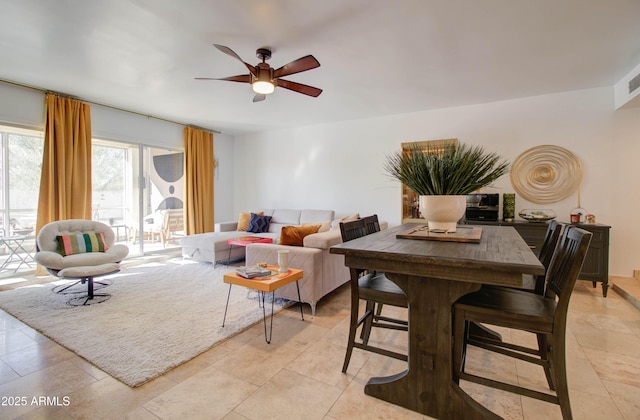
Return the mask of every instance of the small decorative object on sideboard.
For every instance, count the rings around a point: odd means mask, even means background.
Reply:
[[[582,223],[586,223],[586,217],[589,213],[587,210],[581,207],[581,197],[580,188],[578,188],[577,195],[577,202],[578,206],[570,211],[570,222],[573,224]],[[593,218],[595,222],[595,217],[593,217]]]
[[[553,210],[545,209],[524,209],[519,212],[519,216],[529,222],[540,223],[549,221],[556,218],[556,214]]]
[[[515,216],[515,193],[503,193],[503,220],[507,222],[512,222]]]
[[[594,214],[587,214],[585,217],[585,223],[590,224],[595,224],[596,222],[596,218]]]
[[[570,213],[570,222],[573,224],[582,223],[586,223],[586,217],[589,213],[587,210],[581,207],[577,207],[573,209],[572,209]],[[595,221],[595,216],[594,219]]]

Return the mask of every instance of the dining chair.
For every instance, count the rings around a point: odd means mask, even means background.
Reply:
[[[563,419],[572,419],[566,372],[565,338],[567,311],[571,294],[585,258],[592,234],[577,227],[571,226],[566,228],[553,255],[546,276],[548,282],[543,296],[521,290],[506,288],[482,288],[476,292],[465,295],[456,301],[453,306],[453,377],[457,384],[461,379],[472,382],[560,405]],[[543,367],[551,393],[544,392],[470,373],[465,370],[466,352],[468,344],[474,346],[539,365]],[[533,348],[499,340],[492,341],[487,338],[480,340],[469,334],[469,324],[477,322],[536,334],[538,346]]]
[[[381,302],[367,302],[368,308],[374,311],[374,316],[366,320],[365,321],[364,326],[361,331],[361,339],[364,339],[365,336],[368,337],[370,333],[372,325],[372,321],[380,319],[382,312],[384,304]],[[380,227],[379,220],[377,214],[372,215],[360,218],[364,221],[366,235],[368,235],[380,231]],[[370,270],[370,274],[375,274],[375,271]],[[371,307],[376,308],[372,309]]]
[[[523,274],[523,286],[516,288],[543,296],[546,282],[546,273],[560,238],[567,225],[553,220],[549,224],[543,242],[538,253],[538,257],[545,269],[545,274],[535,276],[528,274]],[[477,340],[482,340],[486,338],[490,340],[501,339],[501,335],[497,332],[476,323],[471,323],[469,330],[469,334],[473,336]],[[505,286],[482,285],[482,289],[504,288]]]
[[[346,373],[354,347],[400,360],[407,361],[407,355],[380,347],[369,345],[370,332],[373,327],[408,331],[408,321],[384,316],[376,310],[376,305],[386,305],[407,308],[408,306],[406,295],[398,286],[387,278],[384,273],[371,270],[350,268],[351,305],[350,326],[347,350],[345,356],[342,372]],[[376,215],[348,222],[340,222],[340,228],[343,242],[357,239],[375,231],[375,225],[379,223]],[[366,302],[364,314],[360,316],[359,309],[361,299]],[[360,341],[356,341],[356,334],[358,329],[362,324],[362,329],[360,337]]]
[[[541,246],[538,254],[538,258],[545,268],[545,272],[548,269],[555,250],[562,235],[567,225],[552,219],[549,223],[544,240]],[[540,275],[536,276],[533,276],[533,289],[530,289],[531,285],[523,287],[523,290],[529,290],[539,295],[543,295],[545,291],[545,275]]]

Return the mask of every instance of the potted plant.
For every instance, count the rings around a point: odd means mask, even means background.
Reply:
[[[427,221],[431,230],[455,232],[457,222],[464,214],[466,207],[466,195],[490,184],[506,173],[510,164],[495,153],[485,152],[483,147],[461,143],[449,147],[437,148],[415,146],[407,150],[388,155],[384,167],[390,176],[404,184],[419,196],[420,211]]]

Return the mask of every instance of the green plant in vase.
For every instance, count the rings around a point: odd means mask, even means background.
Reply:
[[[466,195],[489,185],[506,173],[510,164],[495,153],[486,152],[482,146],[472,146],[461,143],[453,146],[443,148],[417,147],[387,155],[384,167],[388,175],[404,184],[419,196],[421,213],[428,221],[430,229],[456,232],[456,222],[464,215],[466,207]]]

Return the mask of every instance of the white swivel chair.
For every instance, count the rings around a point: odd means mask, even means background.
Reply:
[[[71,219],[52,222],[42,227],[37,237],[37,251],[34,257],[35,261],[44,267],[53,275],[62,278],[79,280],[73,284],[60,286],[53,290],[57,293],[68,293],[69,288],[79,283],[88,285],[86,295],[75,297],[67,301],[71,305],[77,306],[103,302],[109,298],[109,294],[94,292],[94,278],[118,272],[120,268],[120,261],[128,255],[129,250],[126,245],[115,244],[115,235],[109,226],[101,222],[81,219]]]

